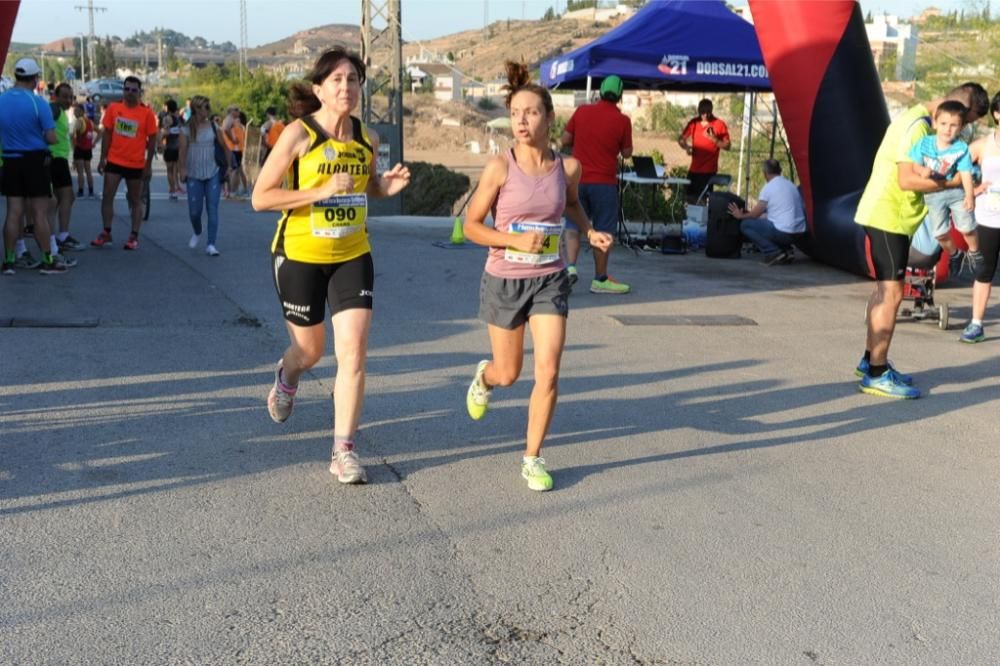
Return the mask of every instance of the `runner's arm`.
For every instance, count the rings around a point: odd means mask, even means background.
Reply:
[[[294,161],[305,154],[309,143],[309,135],[299,121],[292,123],[283,131],[260,171],[252,194],[251,203],[255,211],[282,211],[302,207],[328,198],[338,192],[338,182],[343,182],[339,177],[347,174],[339,174],[330,178],[322,187],[303,190],[282,189],[283,177]]]
[[[157,149],[157,141],[158,133],[154,133],[147,136],[146,157],[146,167],[150,168],[155,157]]]

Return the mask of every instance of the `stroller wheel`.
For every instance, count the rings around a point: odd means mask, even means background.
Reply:
[[[949,309],[947,304],[942,304],[938,306],[939,319],[938,324],[940,329],[944,330],[948,330],[949,320]]]

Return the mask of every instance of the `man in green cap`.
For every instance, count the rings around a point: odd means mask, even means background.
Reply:
[[[632,130],[630,118],[620,111],[617,105],[622,96],[623,84],[619,76],[611,75],[604,79],[600,88],[600,99],[595,103],[579,107],[569,121],[562,135],[563,148],[572,147],[572,154],[582,165],[582,174],[579,187],[580,202],[596,230],[615,235],[619,212],[618,187],[618,156],[629,158],[632,154]],[[610,249],[603,251],[593,248],[595,274],[590,286],[591,293],[610,294],[624,294],[630,291],[629,285],[614,280],[607,274]],[[579,230],[569,221],[566,232],[567,269],[572,285],[579,279],[576,263],[580,248]]]

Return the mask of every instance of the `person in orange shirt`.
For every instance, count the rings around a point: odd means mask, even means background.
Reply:
[[[141,82],[137,77],[129,76],[124,80],[123,101],[110,104],[102,117],[101,123],[104,130],[98,172],[104,174],[104,183],[101,209],[104,229],[90,245],[97,247],[102,247],[112,242],[111,229],[114,212],[113,203],[120,182],[124,179],[126,183],[127,197],[131,211],[131,233],[123,248],[127,250],[138,250],[138,236],[143,214],[142,192],[143,182],[150,179],[158,132],[156,117],[152,110],[141,102]]]
[[[239,108],[231,105],[227,110],[227,114],[222,126],[224,136],[232,156],[232,162],[229,174],[229,192],[234,196],[248,196],[248,185],[245,173],[242,167],[242,161],[245,142],[245,128]],[[237,188],[242,184],[242,189]]]
[[[688,174],[689,183],[687,191],[689,202],[694,203],[705,189],[711,177],[717,174],[720,150],[730,150],[731,142],[727,126],[722,120],[714,116],[712,102],[708,99],[702,99],[698,105],[698,116],[688,122],[678,139],[678,145],[693,157]]]
[[[263,165],[267,156],[274,147],[281,133],[285,128],[285,124],[277,115],[277,109],[273,106],[267,108],[265,112],[267,118],[261,126],[261,151],[260,164]]]

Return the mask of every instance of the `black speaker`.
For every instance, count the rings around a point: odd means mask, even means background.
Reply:
[[[729,214],[728,208],[731,203],[735,203],[742,210],[745,206],[745,201],[739,196],[729,192],[712,192],[709,197],[707,229],[705,250],[706,256],[716,258],[740,258],[742,242],[740,230],[740,221]]]

